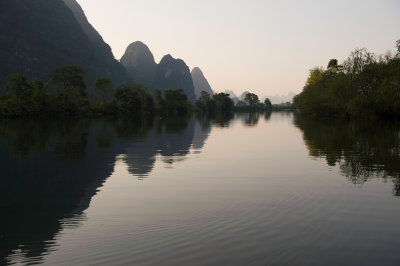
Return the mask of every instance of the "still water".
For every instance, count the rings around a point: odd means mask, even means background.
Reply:
[[[266,114],[237,114],[233,117],[162,119],[138,121],[128,119],[51,121],[0,121],[0,264],[93,265],[400,265],[400,126],[393,123],[371,123],[336,121],[317,121],[287,113]]]

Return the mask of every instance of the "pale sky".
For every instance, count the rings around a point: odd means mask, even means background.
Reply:
[[[335,58],[342,62],[356,47],[364,47],[377,54],[382,54],[389,50],[394,51],[395,40],[400,39],[400,0],[303,0],[268,1],[258,0],[205,0],[199,1],[181,0],[78,0],[91,23],[111,47],[116,59],[120,59],[128,45],[138,39],[148,45],[158,63],[164,54],[170,54],[174,57],[183,59],[190,68],[200,67],[211,85],[214,91],[232,90],[238,95],[246,90],[256,93],[261,97],[267,95],[285,95],[290,91],[301,92],[310,69],[316,66],[326,66],[330,58]]]

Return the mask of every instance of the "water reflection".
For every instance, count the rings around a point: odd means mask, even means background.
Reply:
[[[351,182],[361,185],[373,178],[379,178],[385,180],[392,180],[394,184],[393,194],[400,197],[400,126],[398,123],[388,122],[371,123],[370,121],[354,121],[350,122],[341,120],[322,121],[298,115],[295,119],[295,125],[303,131],[304,141],[312,157],[324,157],[328,165],[332,166],[339,165],[341,173]]]
[[[2,172],[0,180],[0,208],[2,219],[0,219],[0,265],[4,265],[18,259],[29,263],[40,262],[54,247],[55,235],[66,226],[78,226],[85,218],[83,212],[89,205],[92,198],[105,181],[113,172],[116,159],[121,157],[125,161],[131,174],[139,178],[145,178],[152,170],[158,153],[170,167],[178,160],[183,160],[191,151],[200,152],[210,132],[213,119],[201,117],[195,118],[187,117],[171,118],[165,119],[158,118],[133,120],[128,118],[122,119],[106,119],[91,120],[85,119],[61,121],[8,120],[0,122],[0,158],[2,166]]]
[[[279,254],[301,256],[297,252],[299,246],[315,245],[316,250],[336,237],[341,238],[358,225],[356,218],[366,217],[372,209],[368,207],[361,210],[362,216],[352,216],[353,220],[346,220],[348,213],[355,213],[366,198],[349,197],[332,205],[326,196],[319,197],[318,187],[325,186],[324,181],[311,189],[303,180],[308,180],[308,174],[300,168],[284,173],[288,158],[302,160],[297,165],[307,164],[310,159],[291,154],[291,149],[280,150],[284,140],[304,148],[302,141],[292,126],[292,113],[272,114],[237,114],[238,123],[232,123],[232,115],[209,117],[203,116],[142,119],[85,119],[62,121],[0,121],[0,158],[2,165],[0,184],[0,265],[14,262],[33,263],[42,262],[44,257],[56,249],[59,233],[67,228],[81,226],[86,219],[85,212],[95,194],[114,170],[116,160],[125,162],[132,177],[148,181],[157,160],[162,160],[165,167],[175,167],[177,161],[188,160],[204,148],[213,127],[227,127],[234,124],[229,130],[216,130],[211,142],[225,142],[220,147],[250,136],[259,149],[250,149],[238,142],[242,149],[236,154],[229,150],[223,155],[214,157],[207,151],[213,160],[226,159],[209,163],[204,156],[197,161],[204,161],[198,166],[213,164],[217,168],[204,169],[210,172],[220,173],[235,163],[223,178],[210,178],[201,183],[179,178],[176,182],[188,181],[188,190],[200,184],[206,184],[197,196],[188,192],[186,200],[195,197],[193,206],[189,204],[184,208],[196,217],[208,218],[210,223],[199,229],[198,234],[190,235],[186,231],[177,236],[190,240],[202,239],[197,246],[186,245],[196,250],[198,256],[205,257],[197,248],[206,247],[205,242],[221,245],[229,258],[236,254],[247,254],[250,259],[256,250],[262,259],[266,257],[264,248],[277,248]],[[354,183],[361,184],[375,177],[394,181],[396,195],[400,194],[399,176],[400,170],[399,162],[400,156],[399,125],[383,123],[371,125],[358,122],[332,121],[316,121],[297,116],[294,123],[302,132],[311,156],[326,158],[328,165],[339,165],[342,174]],[[370,226],[360,228],[360,232],[373,231],[377,224],[376,220],[397,221],[393,216],[377,216],[369,218]],[[359,236],[337,242],[337,247],[351,247],[361,239],[375,239],[367,235],[363,238]],[[226,219],[226,227],[214,221],[221,221],[214,217],[231,212],[237,214]],[[185,199],[177,195],[169,206],[180,208],[185,205]],[[241,172],[249,162],[254,171],[255,178],[248,178],[247,172]],[[253,127],[246,131],[240,126],[235,136],[228,131],[240,124]],[[156,249],[165,242],[156,239],[147,243]],[[342,223],[328,219],[333,212],[339,218],[343,215]],[[175,241],[175,247],[181,248],[185,242]],[[240,157],[244,164],[229,161]],[[296,244],[283,253],[289,242]],[[360,200],[348,205],[348,198]],[[389,236],[394,228],[386,225]],[[322,179],[317,175],[312,182],[318,182]],[[210,189],[215,189],[209,202]],[[282,134],[286,130],[294,131],[289,134]],[[227,189],[220,195],[220,187]],[[235,253],[228,253],[232,246]],[[328,244],[329,255],[333,251]],[[300,182],[292,185],[294,179]],[[210,211],[210,206],[217,207]]]

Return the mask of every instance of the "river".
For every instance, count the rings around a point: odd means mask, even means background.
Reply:
[[[0,191],[0,264],[89,265],[400,265],[400,223],[400,124],[386,122],[334,121],[322,121],[283,112],[268,114],[237,113],[232,117],[184,117],[172,119],[155,118],[151,120],[115,119],[78,119],[50,121],[26,120],[4,120],[0,122],[0,160],[1,164]]]

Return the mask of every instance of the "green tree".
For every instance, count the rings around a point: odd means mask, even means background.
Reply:
[[[367,49],[363,48],[361,49],[355,49],[350,55],[343,63],[343,66],[346,73],[352,76],[354,76],[362,72],[365,67],[369,64],[377,62],[376,57],[373,53],[368,52]]]
[[[229,97],[229,94],[222,93],[218,93],[213,95],[213,101],[212,105],[210,109],[215,112],[220,113],[229,113],[233,112],[234,108],[234,104],[233,100]]]
[[[315,67],[309,71],[309,76],[306,82],[306,87],[309,86],[315,85],[319,83],[319,81],[323,78],[324,70],[322,67]]]
[[[85,73],[80,66],[74,65],[70,65],[72,66],[65,66],[57,68],[53,74],[51,75],[51,79],[52,83],[56,85],[58,89],[67,90],[73,88],[75,88],[80,90],[82,95],[86,94],[85,90],[86,86],[84,80],[84,75]]]
[[[71,66],[64,66],[56,69],[54,73],[51,76],[51,83],[56,86],[56,106],[57,110],[69,115],[74,115],[88,111],[89,104],[88,95],[86,91],[86,86],[84,80],[84,72],[79,66],[73,65]]]
[[[312,69],[302,92],[294,98],[294,105],[304,113],[314,114],[328,116],[342,115],[348,117],[357,117],[372,118],[381,116],[388,117],[400,118],[400,59],[398,55],[394,56],[388,55],[378,57],[364,49],[356,49],[349,56],[340,66],[334,58],[330,60],[326,72],[321,68],[316,68]],[[396,42],[396,46],[400,46],[400,42]]]
[[[153,103],[154,105],[153,97],[147,92],[147,88],[141,84],[137,83],[131,84],[123,84],[118,87],[115,92],[115,98],[117,102],[124,110],[137,115],[147,113],[151,113],[153,110]]]
[[[328,64],[327,69],[336,69],[338,66],[338,60],[336,59],[331,59]]]
[[[19,101],[26,101],[32,98],[33,94],[33,89],[26,75],[20,74],[14,74],[10,76],[9,76],[5,87],[7,91],[11,92],[16,98]]]
[[[196,106],[198,110],[203,111],[207,111],[208,109],[209,103],[210,105],[211,98],[208,92],[202,90],[200,96],[196,102]]]
[[[185,113],[189,111],[191,105],[186,95],[181,88],[176,90],[165,90],[164,95],[165,93],[165,107],[166,111],[170,113],[174,113],[176,112],[180,114],[181,114]]]
[[[21,74],[14,74],[9,77],[7,83],[5,87],[11,94],[8,99],[7,108],[5,105],[4,108],[9,110],[13,115],[23,116],[30,115],[30,116],[35,115],[46,112],[49,108],[49,95],[46,86],[43,81],[36,78],[29,80],[25,75]]]
[[[158,110],[162,110],[165,109],[165,101],[163,97],[163,95],[161,91],[162,90],[157,89],[156,92],[156,107]]]
[[[95,85],[94,89],[95,97],[99,99],[103,104],[105,104],[111,100],[113,96],[113,88],[112,81],[108,78],[106,76],[95,81]]]

